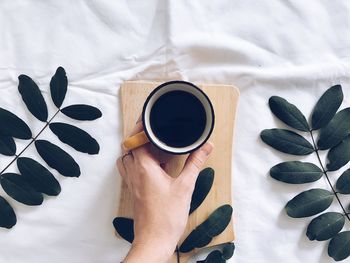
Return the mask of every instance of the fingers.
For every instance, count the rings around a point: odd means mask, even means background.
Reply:
[[[140,116],[137,121],[134,127],[131,132],[130,131],[129,137],[138,133],[139,131],[140,133],[143,129],[143,126],[141,116]]]
[[[134,158],[132,153],[126,153],[128,154],[124,154],[121,158],[123,164],[125,169],[126,173],[128,173],[131,167],[134,163]]]
[[[142,131],[143,129],[143,125],[141,119],[140,122],[139,120],[128,135],[127,137],[130,137]],[[122,146],[122,152],[125,153],[128,151]]]
[[[149,161],[151,160],[157,162],[155,163],[159,163],[160,162],[156,159],[155,159],[150,150],[150,144],[146,143],[145,145],[142,145],[132,150],[132,152],[135,158],[139,160],[140,160],[144,159]],[[141,117],[141,115],[136,123],[136,124],[128,136],[132,136],[142,131],[143,131],[143,125]],[[124,148],[123,150],[123,154],[125,154],[127,152]]]
[[[132,150],[134,157],[139,160],[153,161],[157,163],[159,163],[159,162],[154,156],[152,153],[151,149],[151,145],[147,143],[147,144],[141,146]],[[142,121],[141,116],[140,116],[135,126],[129,136],[135,135],[137,133],[142,131],[143,129],[143,125]]]
[[[127,152],[122,146],[122,156],[118,158],[116,162],[117,168],[120,174],[123,179],[127,184],[129,188],[131,187],[130,180],[130,179],[127,174],[128,171],[133,164],[134,163],[134,159],[133,154],[127,154]],[[141,120],[141,114],[136,123],[136,124],[128,136],[130,136],[134,135],[143,130],[143,126]]]
[[[122,158],[120,157],[119,157],[116,162],[118,171],[119,171],[120,175],[124,178],[126,177],[126,171],[124,166],[122,162]]]
[[[196,181],[196,180],[201,169],[203,168],[204,164],[209,157],[209,156],[213,149],[214,145],[210,142],[206,142],[204,145],[194,152],[190,154],[186,161],[183,169],[180,174],[178,178],[181,180],[188,182],[193,188]]]
[[[130,189],[130,182],[127,176],[127,173],[124,165],[122,159],[122,157],[119,157],[116,162],[118,171],[119,171],[119,173]]]

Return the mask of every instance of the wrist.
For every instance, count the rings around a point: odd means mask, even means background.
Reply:
[[[123,262],[126,263],[161,262],[165,263],[170,261],[169,260],[175,251],[176,245],[174,247],[170,246],[169,241],[153,240],[148,240],[147,242],[139,240],[134,240],[131,248],[127,256]]]

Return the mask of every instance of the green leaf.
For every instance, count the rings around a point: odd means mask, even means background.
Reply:
[[[233,210],[230,205],[226,204],[218,208],[213,212],[210,215],[207,220],[200,224],[197,228],[192,231],[182,244],[179,249],[180,252],[185,253],[190,251],[195,248],[203,247],[211,242],[212,238],[218,235],[224,231],[228,225],[231,220]]]
[[[322,214],[311,221],[307,229],[306,236],[311,240],[315,240],[322,241],[327,240],[333,237],[338,233],[340,232],[343,227],[345,223],[345,218],[343,214],[334,212],[328,212],[323,214]]]
[[[350,161],[350,136],[348,135],[344,140],[334,147],[330,149],[327,156],[328,160],[327,169],[330,171],[335,171],[339,169],[345,165]]]
[[[260,135],[262,140],[267,144],[275,149],[285,153],[296,155],[306,155],[311,154],[314,150],[313,146],[303,137],[296,133],[288,130],[280,129],[267,129],[262,131]]]
[[[71,118],[78,120],[94,120],[100,118],[102,115],[101,111],[97,108],[89,105],[79,104],[75,104],[77,105],[71,105],[62,109],[61,110],[62,113]]]
[[[120,236],[121,237],[130,243],[132,243],[134,239],[134,223],[133,219],[121,217],[117,217],[113,220],[113,224],[116,231]]]
[[[328,89],[320,98],[314,108],[311,119],[312,127],[313,130],[317,130],[325,126],[329,123],[336,113],[340,106],[343,100],[343,94],[341,85],[335,85]]]
[[[336,184],[336,188],[339,193],[344,194],[350,194],[350,169],[344,171],[340,177],[338,179]]]
[[[0,108],[0,134],[5,136],[17,138],[22,139],[31,139],[32,135],[31,131],[26,123],[14,114],[2,108]]]
[[[28,109],[36,118],[43,122],[47,121],[48,115],[48,113],[47,106],[39,88],[35,82],[29,77],[25,75],[21,75],[17,78],[19,79],[19,84],[18,89],[22,97],[22,98]]]
[[[201,233],[200,231],[193,230],[184,241],[180,247],[179,250],[181,253],[185,253],[189,252],[195,248],[198,247],[198,248],[203,247],[210,243],[212,239],[213,238],[209,236]]]
[[[50,86],[51,96],[53,101],[57,108],[60,108],[64,100],[67,90],[68,82],[65,71],[62,67],[58,67],[55,74],[52,78],[50,82]]]
[[[214,178],[214,171],[212,168],[208,167],[208,168],[203,169],[199,174],[197,178],[193,194],[192,195],[191,203],[190,208],[189,214],[190,214],[198,208],[202,203],[208,194],[213,184]]]
[[[224,231],[231,220],[233,210],[231,206],[227,204],[216,209],[202,224],[197,227],[198,231],[202,231],[202,232],[211,237],[214,237],[220,234]]]
[[[340,261],[345,259],[350,256],[350,231],[339,232],[335,237],[333,237],[329,244],[328,249],[328,255],[334,259],[336,261]]]
[[[319,180],[323,174],[322,170],[317,166],[311,163],[306,162],[294,161],[288,161],[290,162],[285,162],[278,164],[271,168],[270,173],[271,177],[279,181],[292,184],[300,184],[312,182]]]
[[[43,201],[43,197],[41,193],[39,193],[27,183],[25,179],[21,176],[17,174],[13,173],[7,173],[1,175],[1,178],[0,182],[2,187],[7,194],[11,197],[17,201],[30,206],[41,205]]]
[[[79,128],[69,124],[61,123],[51,123],[49,126],[52,132],[64,143],[68,144],[76,150],[84,153],[93,154],[99,154],[99,145],[96,140],[92,137],[86,132]]]
[[[61,192],[61,188],[59,183],[49,170],[36,161],[30,158],[25,157],[21,157],[17,159],[17,165],[20,172],[24,179],[37,191],[46,194],[50,196],[57,196]]]
[[[290,217],[297,218],[307,217],[315,215],[327,209],[331,204],[335,195],[331,192],[323,189],[312,189],[303,192],[296,196],[291,200],[287,204],[285,208],[287,213]]]
[[[13,209],[7,201],[1,196],[0,197],[0,227],[6,228],[10,229],[11,228],[16,224],[17,220],[15,213]]]
[[[222,252],[219,250],[215,250],[210,253],[209,253],[207,257],[204,261],[206,263],[224,263],[226,262],[225,259],[222,258]]]
[[[11,137],[0,135],[0,154],[6,155],[7,156],[11,156],[15,155],[16,151],[16,145],[14,139]]]
[[[233,255],[235,250],[235,244],[233,243],[228,243],[224,244],[222,252],[222,257],[226,260],[230,259]]]
[[[65,176],[72,177],[80,177],[80,170],[79,166],[71,156],[66,152],[59,147],[45,140],[36,140],[35,143],[36,148],[39,154],[46,163],[52,168],[57,170],[61,174]]]
[[[309,131],[310,129],[306,119],[304,116],[296,106],[290,103],[286,100],[283,98],[276,96],[272,96],[269,100],[269,105],[271,110],[274,114],[277,117],[282,121],[291,127],[297,129],[301,131]]]
[[[331,148],[335,146],[343,140],[350,132],[350,108],[346,108],[338,112],[334,117],[325,127],[320,130],[320,132],[317,144],[319,149],[324,150]]]
[[[215,263],[223,262],[223,263],[230,259],[233,255],[234,253],[235,247],[234,243],[226,243],[221,247],[222,251],[219,249],[211,251],[206,258],[207,259],[197,261],[197,263],[206,263],[210,262]]]

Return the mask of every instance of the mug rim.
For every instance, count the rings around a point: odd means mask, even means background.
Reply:
[[[142,117],[143,129],[146,135],[152,144],[159,149],[163,151],[171,154],[180,155],[189,153],[193,152],[199,148],[206,143],[211,135],[214,128],[215,120],[215,115],[213,106],[210,99],[204,91],[192,83],[187,81],[179,80],[171,80],[173,81],[168,81],[163,83],[159,85],[154,89],[151,92],[146,99],[146,100],[143,106],[142,113]],[[194,148],[190,150],[181,152],[175,152],[165,149],[159,145],[153,140],[144,124],[145,124],[145,112],[148,104],[150,100],[156,92],[165,86],[169,85],[172,84],[183,84],[188,85],[196,89],[205,97],[209,104],[212,117],[212,121],[210,125],[210,129],[205,139],[198,145]],[[173,147],[173,148],[177,148],[178,147]]]

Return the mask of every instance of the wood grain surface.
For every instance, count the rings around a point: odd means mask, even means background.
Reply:
[[[210,157],[206,163],[205,167],[211,166],[215,171],[215,177],[213,187],[203,203],[195,212],[191,214],[186,230],[179,244],[183,241],[186,236],[198,225],[204,221],[216,208],[224,204],[232,204],[231,178],[232,174],[232,153],[235,118],[239,95],[238,89],[230,85],[203,85],[194,83],[199,87],[207,94],[213,104],[215,115],[215,124],[213,132],[209,140],[213,142],[215,147]],[[146,98],[152,90],[160,84],[159,82],[150,82],[130,81],[123,83],[120,89],[121,94],[121,105],[123,120],[123,134],[125,138],[134,126],[142,111],[142,107]],[[116,216],[133,218],[132,210],[133,202],[132,198],[127,188],[126,184],[122,183],[120,198],[119,209]],[[181,170],[187,155],[173,157],[166,166],[165,169],[171,176],[177,176]],[[214,238],[208,246],[229,242],[234,240],[234,234],[233,225],[232,221],[222,234]],[[188,258],[196,252],[196,250],[186,254],[181,254],[181,262],[187,262]],[[177,262],[175,254],[171,262]]]

